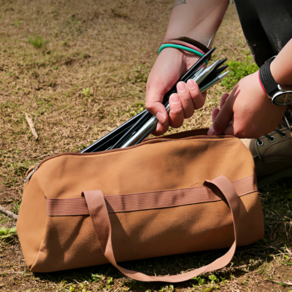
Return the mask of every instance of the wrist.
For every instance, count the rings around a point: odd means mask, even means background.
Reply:
[[[209,49],[205,46],[199,42],[190,38],[186,37],[180,37],[175,39],[165,40],[161,45],[159,51],[160,54],[162,50],[166,48],[174,48],[179,50],[183,52],[184,55],[190,55],[187,53],[190,53],[200,57],[202,57],[207,53],[209,52]],[[205,60],[207,66],[210,57]]]
[[[283,66],[277,56],[272,62],[270,65],[270,70],[273,77],[277,84],[279,84],[283,86],[286,86],[291,87],[292,85],[292,76],[287,76],[287,74],[283,68]]]
[[[257,73],[259,83],[262,89],[265,94],[265,96],[266,94],[268,98],[268,95],[264,86],[261,80],[260,75],[260,70],[258,70]]]
[[[162,45],[160,46],[169,44],[173,45],[182,46],[186,48],[190,48],[188,49],[194,50],[203,55],[206,53],[206,52],[195,46],[190,44],[185,43],[175,40],[170,40],[172,41],[167,41],[161,44]]]
[[[199,51],[205,54],[209,51],[209,48],[203,43],[195,39],[185,36],[179,36],[181,37],[164,38],[163,43],[175,43],[187,46],[194,49]]]
[[[275,58],[270,65],[270,68],[271,74],[276,82],[276,83],[281,84],[281,76],[279,76],[278,69],[279,66],[277,64],[276,58]]]
[[[179,60],[184,63],[188,66],[192,66],[194,62],[197,62],[200,58],[199,56],[188,52],[181,49],[174,48],[170,47],[166,47],[168,48],[163,49],[159,55],[160,57],[162,54],[163,59],[166,58],[166,60]]]
[[[292,90],[286,89],[279,84],[274,78],[271,71],[271,65],[273,61],[274,57],[265,62],[260,68],[259,71],[259,81],[262,88],[265,93],[272,103],[278,106],[286,106],[290,104],[292,104]]]

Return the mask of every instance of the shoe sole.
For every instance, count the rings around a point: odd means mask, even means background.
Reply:
[[[258,181],[258,189],[262,188],[283,178],[287,178],[291,177],[292,179],[292,168],[288,169],[286,169],[269,176],[262,179]]]

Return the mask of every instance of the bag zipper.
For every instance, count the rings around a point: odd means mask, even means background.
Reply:
[[[147,144],[150,144],[154,142],[161,142],[159,143],[166,142],[182,140],[199,139],[204,139],[207,137],[205,136],[198,135],[196,138],[196,136],[188,137],[177,139],[172,139],[160,137],[147,139],[146,141],[136,145],[124,148],[121,148],[109,150],[106,152],[109,153],[128,150],[131,149]],[[48,157],[36,164],[31,168],[31,172],[28,175],[24,181],[24,183],[31,179],[32,175],[39,169],[40,165],[49,160],[56,157],[67,155],[95,155],[104,154],[104,150],[100,152],[83,153],[77,152],[67,152],[58,154]],[[234,136],[231,136],[227,135],[223,138],[234,138]],[[208,139],[210,139],[219,138],[216,136],[214,137],[208,137]]]

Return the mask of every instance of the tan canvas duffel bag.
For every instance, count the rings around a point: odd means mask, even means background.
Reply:
[[[24,192],[17,225],[17,229],[26,263],[33,272],[49,272],[103,264],[110,262],[124,274],[136,280],[175,282],[185,281],[202,273],[222,268],[229,263],[234,254],[236,246],[246,245],[263,238],[263,219],[261,205],[257,190],[253,159],[250,153],[239,139],[229,136],[206,136],[206,130],[202,129],[150,139],[136,146],[121,149],[89,154],[71,153],[64,153],[45,159],[30,172],[31,177],[25,184]],[[229,248],[226,254],[207,266],[180,275],[155,277],[122,268],[116,262],[221,248]]]

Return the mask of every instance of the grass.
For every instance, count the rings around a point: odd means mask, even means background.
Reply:
[[[223,79],[222,83],[221,84],[228,90],[232,90],[239,80],[246,76],[251,74],[255,72],[259,69],[257,65],[251,60],[251,57],[247,57],[247,60],[243,62],[235,61],[230,60],[227,64],[228,64],[229,76]]]
[[[174,1],[139,1],[125,0],[122,4],[117,1],[69,1],[48,2],[16,0],[17,1],[1,1],[0,84],[0,204],[17,214],[21,200],[23,181],[30,166],[53,154],[81,150],[137,113],[144,109],[146,80],[156,58]],[[222,270],[197,277],[188,282],[176,284],[142,283],[126,278],[109,265],[45,274],[34,274],[27,270],[17,237],[10,241],[2,240],[0,244],[0,291],[176,291],[272,291],[289,291],[292,271],[291,216],[292,190],[288,186],[274,184],[261,191],[265,220],[265,234],[264,239],[250,246],[238,248],[232,263]],[[241,78],[256,68],[253,64],[234,9],[232,6],[225,18],[214,43],[216,47],[214,59],[227,57],[234,73],[224,82],[209,90],[205,106],[196,112],[192,118],[185,121],[181,129],[170,129],[174,132],[209,126],[211,122],[211,112],[213,107],[218,105],[221,94],[227,91]],[[219,250],[123,263],[125,267],[151,274],[180,273],[209,262],[226,251]],[[6,232],[15,226],[15,221],[0,213],[0,228],[4,227]],[[31,115],[39,138],[37,142],[33,137],[24,116],[25,112]],[[31,36],[31,43],[26,36]]]
[[[27,38],[30,43],[37,49],[43,48],[42,47],[45,42],[40,36],[31,37],[28,35],[27,34]]]
[[[16,227],[14,227],[9,229],[4,227],[1,227],[0,230],[0,241],[11,241],[16,234]]]

